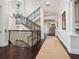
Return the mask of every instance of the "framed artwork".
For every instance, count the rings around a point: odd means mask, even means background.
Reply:
[[[62,29],[65,30],[66,30],[66,11],[64,11],[62,15]]]

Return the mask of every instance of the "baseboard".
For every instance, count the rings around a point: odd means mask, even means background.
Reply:
[[[58,36],[56,36],[62,45],[66,52],[67,52],[71,59],[79,59],[79,50],[77,49],[71,49],[71,51],[68,51],[68,49],[63,43]],[[70,48],[69,47],[69,49],[70,49]]]
[[[71,54],[74,54],[79,55],[79,49],[71,49]]]
[[[63,47],[70,57],[70,51],[68,49],[63,43],[58,36],[56,36]]]

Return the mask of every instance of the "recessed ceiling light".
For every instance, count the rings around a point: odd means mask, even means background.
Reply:
[[[46,3],[46,6],[50,6],[50,2],[48,0]]]

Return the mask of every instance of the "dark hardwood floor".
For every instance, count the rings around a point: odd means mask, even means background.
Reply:
[[[71,54],[71,59],[79,59],[79,55]]]
[[[22,47],[14,46],[9,46],[11,47],[8,46],[4,47],[0,47],[0,59],[35,59],[35,58],[39,51],[44,41],[45,40],[41,40],[41,42],[40,42],[31,48]]]
[[[42,41],[37,44],[31,48],[26,48],[15,46],[9,46],[11,47],[7,46],[5,47],[0,47],[0,59],[35,59],[35,58],[37,55],[44,41],[43,39]],[[79,59],[79,55],[70,54],[71,58],[72,59]]]

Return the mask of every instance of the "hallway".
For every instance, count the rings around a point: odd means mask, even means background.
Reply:
[[[56,37],[48,36],[45,41],[38,54],[36,58],[37,59],[70,59],[69,55],[67,53],[63,47],[62,46],[58,39]]]
[[[79,59],[79,0],[0,0],[0,59]],[[44,45],[43,43],[44,41]],[[49,36],[50,35],[52,36]],[[58,37],[55,37],[56,36]]]

